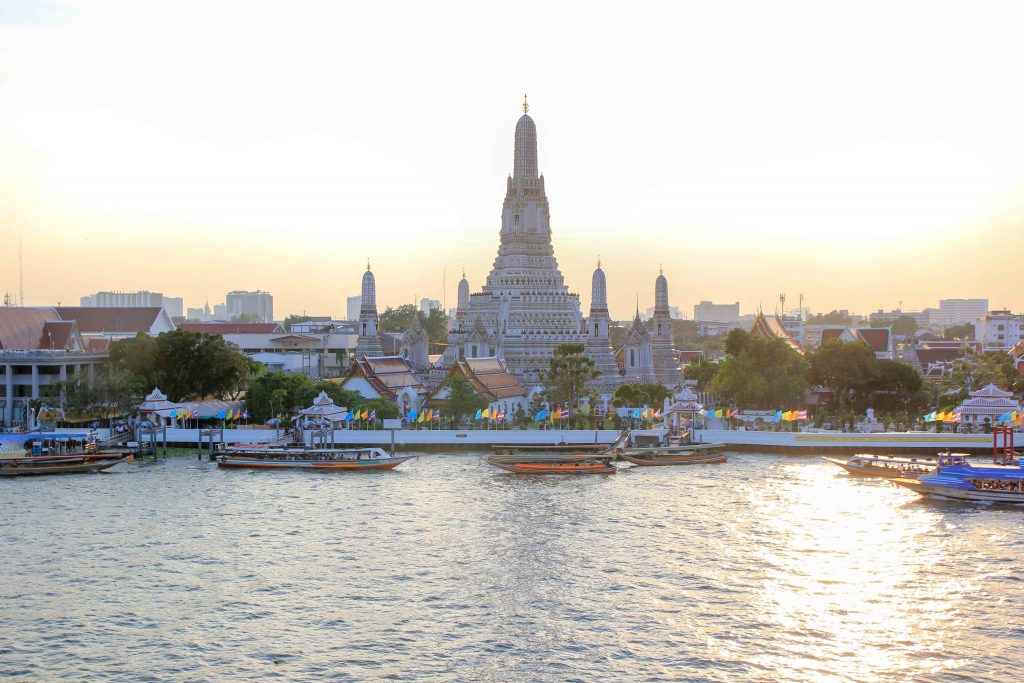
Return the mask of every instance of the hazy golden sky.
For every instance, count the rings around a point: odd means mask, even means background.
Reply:
[[[641,309],[653,304],[653,280],[663,263],[672,302],[689,315],[701,299],[773,308],[780,291],[816,310],[930,307],[944,297],[989,297],[993,307],[1024,308],[1018,253],[1024,218],[1024,14],[1019,3],[671,3],[418,3],[37,2],[1,0],[0,10],[0,291],[18,291],[16,241],[24,241],[26,304],[77,303],[79,296],[102,289],[149,289],[185,298],[187,307],[222,301],[226,290],[263,288],[275,294],[275,313],[344,314],[346,296],[356,294],[367,256],[373,261],[380,307],[441,295],[445,268],[449,306],[463,265],[476,291],[495,257],[506,178],[512,167],[513,131],[523,92],[529,92],[551,207],[555,249],[568,283],[589,306],[590,275],[599,254],[606,270],[613,316],[629,316],[639,292]]]

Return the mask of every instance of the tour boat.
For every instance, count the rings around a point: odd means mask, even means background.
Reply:
[[[655,449],[632,449],[618,453],[619,458],[639,466],[662,466],[725,463],[728,458],[719,451],[711,449],[705,451],[689,452],[682,452],[670,449],[666,450],[654,448]]]
[[[216,457],[218,466],[229,468],[292,469],[308,469],[330,471],[362,471],[389,470],[417,456],[394,456],[379,448],[343,449],[302,449],[273,448],[264,450],[247,449],[230,451]]]
[[[936,461],[920,461],[916,459],[887,458],[867,454],[855,455],[848,460],[837,459],[823,456],[824,459],[843,468],[852,475],[863,476],[881,477],[890,479],[903,478],[911,478],[930,473],[936,468]]]
[[[580,455],[525,455],[521,456],[503,455],[493,455],[486,458],[489,463],[501,469],[518,474],[613,474],[617,472],[610,456]]]
[[[921,494],[951,499],[974,501],[1024,503],[1024,465],[1014,466],[973,466],[961,455],[942,455],[939,460],[934,472],[915,478],[903,478],[891,480],[896,484]]]
[[[81,473],[102,471],[121,463],[128,462],[133,462],[133,456],[129,455],[105,454],[82,454],[80,455],[64,455],[50,456],[8,457],[0,458],[0,476],[8,476]]]

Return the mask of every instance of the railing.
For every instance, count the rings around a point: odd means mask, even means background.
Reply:
[[[109,357],[107,352],[94,351],[88,352],[70,352],[62,350],[0,350],[0,362],[33,361],[60,360],[103,360]]]

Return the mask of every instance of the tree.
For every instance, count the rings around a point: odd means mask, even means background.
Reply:
[[[726,342],[727,350],[731,350],[728,356],[720,362],[710,384],[710,390],[722,398],[735,402],[740,407],[767,409],[793,405],[801,401],[806,390],[806,361],[782,339],[768,339],[750,335],[740,330],[732,330]]]
[[[838,325],[849,324],[853,322],[848,313],[834,310],[826,314],[809,315],[805,323],[811,325]]]
[[[262,322],[262,318],[256,314],[252,313],[242,313],[232,317],[230,322],[245,323],[258,323]]]
[[[870,396],[870,406],[881,412],[890,413],[900,412],[905,413],[916,413],[931,402],[930,392],[923,391],[923,379],[918,371],[905,362],[894,360],[879,360],[876,364],[873,381],[869,384]]]
[[[687,365],[684,369],[684,377],[689,380],[697,380],[697,391],[706,391],[719,367],[719,363],[710,361],[703,357],[699,362]]]
[[[447,411],[457,420],[462,417],[475,414],[477,410],[481,410],[489,405],[487,400],[476,392],[470,382],[464,377],[460,375],[455,375],[445,379],[444,386],[448,388],[448,400]]]
[[[965,356],[953,362],[952,371],[943,379],[942,386],[944,391],[940,398],[942,407],[952,406],[967,398],[970,391],[975,391],[989,384],[994,384],[1004,390],[1011,391],[1015,389],[1019,375],[1014,365],[1012,355],[1005,353],[978,353],[971,351]]]
[[[861,341],[844,341],[833,339],[822,345],[811,355],[808,378],[812,384],[829,388],[833,393],[840,408],[849,407],[854,398],[862,398],[871,388],[877,377],[877,359],[869,346]]]
[[[897,335],[906,336],[912,336],[919,328],[919,327],[915,319],[910,316],[901,316],[892,321],[892,333]]]
[[[369,410],[375,410],[379,419],[398,417],[398,406],[382,399],[368,399],[356,392],[345,390],[340,383],[323,380],[314,381],[305,375],[280,372],[267,372],[256,378],[250,385],[245,397],[247,409],[252,413],[255,420],[264,421],[273,417],[286,418],[311,405],[314,399],[322,392],[326,393],[337,406],[352,409],[357,408]]]
[[[969,323],[962,323],[945,328],[943,336],[947,340],[974,340],[975,336],[975,328],[973,324]]]
[[[378,319],[378,329],[383,332],[399,333],[407,330],[411,324],[413,317],[420,313],[417,307],[412,304],[405,304],[396,308],[388,307],[380,315]],[[421,323],[424,322],[421,318]]]
[[[598,378],[600,374],[590,359],[584,355],[584,344],[570,343],[558,345],[555,350],[545,377],[545,384],[550,401],[557,404],[565,403],[574,408],[578,406],[579,398],[584,394],[586,383]]]
[[[632,407],[639,407],[645,405],[660,405],[670,394],[669,389],[660,384],[653,384],[640,383],[636,384],[623,384],[618,387],[613,395],[613,399],[622,399],[622,405],[628,405]]]

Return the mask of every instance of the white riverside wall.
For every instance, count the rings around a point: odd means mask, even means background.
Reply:
[[[464,445],[486,447],[493,445],[557,445],[612,444],[620,433],[613,430],[395,430],[394,441],[396,445],[409,446],[427,446]],[[352,445],[376,445],[387,446],[391,444],[391,432],[387,430],[335,430],[334,435],[334,445],[342,447]],[[265,430],[224,429],[223,443],[260,443],[274,438],[274,432]],[[199,430],[167,428],[167,443],[184,444],[197,444],[199,440]],[[221,442],[220,433],[214,435],[215,444]],[[158,434],[158,442],[162,442],[162,437]],[[307,443],[311,439],[307,431]]]
[[[912,449],[924,452],[935,452],[948,449],[955,451],[991,451],[993,439],[991,434],[969,434],[910,432],[897,432],[868,434],[829,432],[769,432],[726,430],[696,430],[693,439],[706,443],[722,442],[734,447],[753,450],[759,447],[790,451],[806,451],[812,455],[814,451],[863,449],[867,451]],[[1024,445],[1024,436],[1018,434],[1016,444]],[[1002,447],[1002,438],[998,442]]]

